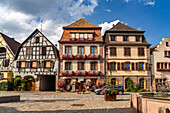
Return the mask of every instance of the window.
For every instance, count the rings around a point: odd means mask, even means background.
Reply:
[[[71,38],[73,39],[77,37],[76,36],[75,34],[71,34]]]
[[[25,68],[25,62],[23,61],[21,61],[21,66],[19,67],[24,68]]]
[[[163,63],[161,63],[161,69],[163,69]]]
[[[78,49],[78,54],[84,54],[85,52],[84,51],[84,47],[83,46],[79,46]]]
[[[121,63],[122,70],[125,70],[125,66],[124,68],[125,63]]]
[[[135,70],[135,66],[133,62],[132,65],[132,70]]]
[[[111,34],[110,38],[111,36],[111,41],[116,41],[116,36],[112,36]]]
[[[112,86],[113,85],[117,85],[117,82],[115,78],[112,78],[111,81]]]
[[[140,40],[140,36],[136,36],[136,42],[139,42]]]
[[[110,50],[110,56],[116,56],[116,47],[111,47]]]
[[[167,69],[167,63],[165,63],[165,69]]]
[[[166,41],[166,46],[169,47],[168,41],[167,43]]]
[[[79,33],[76,33],[76,38],[79,38]]]
[[[136,63],[136,70],[139,70],[139,66],[137,65],[140,63]]]
[[[88,34],[88,38],[93,38],[93,35],[92,34]]]
[[[124,56],[131,56],[131,48],[124,48]]]
[[[8,67],[9,65],[9,59],[4,59],[4,67]]]
[[[116,62],[112,62],[114,63],[110,63],[110,69],[112,70],[116,70]]]
[[[123,41],[128,41],[128,36],[123,36]]]
[[[80,38],[84,38],[84,34],[80,34]]]
[[[144,89],[144,79],[142,78],[140,79],[139,80],[139,85],[141,89]]]
[[[36,36],[38,37],[35,37],[35,43],[39,43],[40,37]]]
[[[32,55],[32,47],[27,47],[26,50],[26,54],[28,55]]]
[[[50,68],[50,61],[46,61],[45,64],[45,68]]]
[[[125,70],[130,70],[130,64],[131,63],[127,62],[125,64]]]
[[[160,63],[157,63],[157,69],[160,69]]]
[[[138,56],[144,56],[145,55],[144,52],[144,48],[138,48]]]
[[[117,70],[120,70],[120,62],[118,62],[117,65]]]
[[[138,63],[138,69],[140,70],[144,70],[144,63]]]
[[[40,55],[46,55],[46,47],[40,47]]]
[[[93,46],[91,46],[91,52],[89,53],[94,54],[96,54],[97,50],[97,47]]]
[[[37,67],[37,63],[38,62],[34,61],[32,63],[32,68],[36,68]]]
[[[65,54],[71,54],[71,46],[66,46],[65,49]]]
[[[78,70],[84,70],[84,62],[78,62]]]
[[[165,57],[170,56],[170,51],[164,51],[164,55]]]
[[[91,70],[97,70],[97,62],[91,62]]]
[[[87,34],[85,32],[84,37],[86,40],[87,38]]]
[[[65,62],[65,70],[71,70],[71,62]]]

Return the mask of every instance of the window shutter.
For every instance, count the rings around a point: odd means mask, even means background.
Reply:
[[[124,56],[126,56],[126,48],[124,48]]]
[[[40,47],[40,55],[42,55],[42,47]]]
[[[50,61],[50,67],[53,68],[54,68],[54,62],[52,61]]]
[[[113,55],[113,52],[111,47],[110,50],[110,55]]]
[[[136,65],[136,70],[139,70],[139,67],[137,66],[139,66],[137,62]]]
[[[15,67],[19,68],[20,67],[20,63],[21,62],[17,61],[17,66]]]
[[[126,63],[122,63],[122,70],[126,70],[125,69],[124,66],[125,68],[124,64]]]
[[[110,63],[107,63],[107,70],[110,70]]]
[[[117,66],[117,70],[120,70],[120,63],[118,61]]]

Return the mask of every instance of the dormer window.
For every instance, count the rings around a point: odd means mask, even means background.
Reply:
[[[123,36],[123,41],[128,41],[128,36]]]
[[[38,37],[35,37],[35,43],[39,43],[40,37],[36,36]]]
[[[116,36],[111,36],[111,41],[116,41]]]
[[[140,40],[140,36],[136,36],[136,42],[139,42]]]
[[[166,41],[166,46],[169,47],[169,43],[167,42]]]
[[[74,39],[76,37],[75,34],[71,34],[71,38]]]

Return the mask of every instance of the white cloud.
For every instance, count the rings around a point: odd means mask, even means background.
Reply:
[[[127,3],[131,1],[136,2],[137,1],[139,3],[143,3],[145,5],[149,5],[154,6],[155,4],[155,0],[122,0],[125,1]]]
[[[36,28],[40,29],[40,20],[43,19],[43,34],[49,38],[55,45],[61,37],[62,33],[62,27],[71,23],[81,18],[86,15],[91,15],[94,11],[94,10],[98,5],[98,0],[47,0],[41,0],[41,5],[38,0],[37,1],[33,0],[26,0],[22,1],[18,0],[13,1],[5,0],[1,0],[0,5],[0,12],[1,16],[0,17],[0,30],[3,30],[3,33],[9,35],[7,36],[13,37],[20,42],[23,42]]]
[[[101,27],[102,27],[101,34],[104,35],[104,33],[107,29],[108,30],[114,26],[112,25],[116,25],[119,21],[120,23],[120,20],[115,20],[115,21],[108,23],[110,22],[105,22],[98,25]]]
[[[149,5],[154,6],[155,4],[155,0],[153,1],[148,1],[143,5]]]
[[[112,11],[110,9],[106,9],[106,11],[110,13]]]

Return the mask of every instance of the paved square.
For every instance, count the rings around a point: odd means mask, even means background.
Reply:
[[[93,93],[79,94],[67,92],[0,92],[0,95],[21,95],[21,101],[19,102],[4,103],[0,103],[0,113],[9,113],[28,112],[33,112],[31,113],[41,112],[52,113],[50,112],[65,113],[132,113],[132,109],[130,107],[130,95],[118,95],[117,97],[118,101],[104,101],[104,96],[102,95],[96,95]]]

